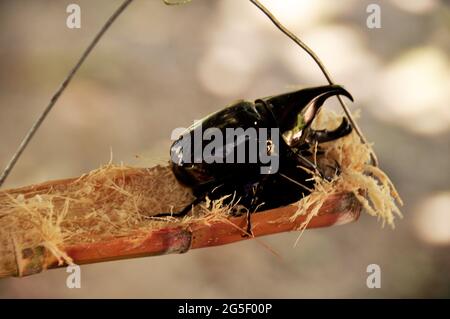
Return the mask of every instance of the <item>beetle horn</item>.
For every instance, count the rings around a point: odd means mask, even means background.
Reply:
[[[351,94],[341,86],[337,85],[326,85],[328,86],[323,86],[304,89],[262,99],[263,102],[268,106],[275,118],[280,128],[281,132],[289,131],[297,125],[298,114],[303,114],[304,127],[308,126],[312,121],[320,108],[329,97],[337,95],[343,95],[353,101],[353,98]]]

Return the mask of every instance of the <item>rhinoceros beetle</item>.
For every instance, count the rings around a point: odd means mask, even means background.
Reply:
[[[311,172],[322,173],[308,158],[311,154],[311,146],[338,139],[350,133],[353,129],[345,117],[338,128],[332,131],[311,129],[311,124],[320,108],[330,96],[343,95],[353,101],[351,94],[339,85],[330,85],[304,89],[250,101],[238,101],[196,123],[184,132],[171,146],[171,168],[179,182],[191,188],[197,200],[181,211],[172,215],[181,216],[187,214],[193,206],[206,198],[217,199],[229,195],[228,202],[232,200],[237,201],[251,213],[286,205],[297,201],[310,192],[313,185]],[[207,146],[195,142],[196,137],[202,136],[213,129],[226,137],[230,129],[242,130],[234,138],[225,142],[222,148],[218,147],[211,153],[215,160],[204,156]],[[251,151],[251,143],[259,143],[264,146],[266,155],[275,156],[278,160],[276,170],[270,167],[262,174],[262,168],[267,167],[267,160],[249,160],[255,151]],[[241,147],[247,150],[243,161],[225,161],[230,152],[235,152]],[[268,130],[263,139],[260,135],[251,137],[247,132],[249,128]],[[166,216],[171,214],[161,214],[157,216]]]

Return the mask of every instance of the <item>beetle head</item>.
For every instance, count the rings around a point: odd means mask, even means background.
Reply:
[[[262,99],[262,101],[266,104],[273,114],[282,134],[288,145],[297,144],[304,134],[304,131],[308,129],[321,107],[328,98],[332,96],[341,95],[345,96],[353,101],[351,94],[341,86],[337,85],[328,85],[326,86],[314,87],[291,92]]]

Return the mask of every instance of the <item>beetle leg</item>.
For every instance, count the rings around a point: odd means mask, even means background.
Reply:
[[[173,213],[163,213],[151,216],[154,217],[183,217],[187,215],[192,209],[192,207],[198,204],[204,200],[206,196],[203,196],[195,198],[189,205],[188,205],[184,207],[181,211]]]
[[[311,161],[309,159],[302,155],[297,153],[298,162],[302,165],[308,169],[313,171],[317,173],[319,176],[323,178],[323,175],[318,166]]]
[[[246,232],[241,236],[244,237],[253,237],[252,227],[251,220],[251,212],[249,211],[247,211],[246,215],[246,219],[247,223]]]

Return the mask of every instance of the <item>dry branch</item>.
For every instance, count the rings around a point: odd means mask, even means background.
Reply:
[[[99,234],[95,228],[99,223],[85,225],[81,219],[89,215],[89,208],[94,209],[95,205],[108,199],[112,204],[108,210],[102,208],[95,215],[102,214],[111,217],[119,206],[128,206],[124,201],[128,194],[136,198],[145,191],[145,187],[166,181],[162,188],[172,187],[172,192],[163,199],[151,189],[146,198],[136,203],[138,210],[147,205],[155,207],[155,198],[164,202],[164,206],[168,207],[178,202],[189,199],[189,195],[179,196],[186,190],[181,186],[166,182],[170,171],[165,167],[156,167],[152,169],[144,169],[109,166],[77,179],[68,179],[49,182],[17,189],[7,190],[0,193],[0,203],[3,229],[0,237],[3,242],[3,251],[0,256],[0,276],[26,276],[51,268],[62,266],[68,263],[83,264],[110,260],[175,253],[184,253],[191,249],[221,245],[249,239],[245,232],[247,220],[245,215],[238,217],[229,217],[222,211],[212,209],[200,217],[172,218],[164,221],[154,220],[150,217],[163,207],[157,207],[140,213],[142,218],[141,222],[131,227],[122,225],[120,221],[112,221],[123,228],[121,232],[115,233],[105,228]],[[24,208],[10,205],[17,197],[37,213],[43,214],[51,208],[54,212],[63,210],[65,199],[70,197],[74,203],[65,212],[59,228],[73,234],[55,246],[59,253],[53,252],[48,242],[30,244],[30,234],[9,232],[4,222]],[[308,222],[307,228],[323,227],[346,223],[357,219],[362,207],[352,194],[340,193],[329,197],[321,208],[319,214]],[[251,215],[252,229],[254,237],[300,229],[308,215],[302,215],[292,219],[298,208],[292,205]],[[89,196],[95,199],[95,203],[84,197],[85,204],[75,204],[79,194],[88,195],[82,190],[96,184],[92,183],[93,179],[104,184],[93,190]],[[27,202],[34,198],[41,198],[41,202],[47,201],[54,206],[43,205],[39,209]],[[54,213],[53,220],[48,220],[48,227],[55,224],[58,214]],[[77,226],[84,227],[79,235],[73,235]],[[117,185],[117,189],[104,186],[109,184]],[[91,216],[92,221],[105,216]],[[27,230],[26,222],[21,226]],[[78,219],[79,225],[73,225]],[[134,215],[130,210],[129,215]]]

